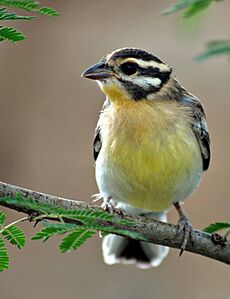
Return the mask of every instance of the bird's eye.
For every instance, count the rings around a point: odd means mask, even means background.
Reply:
[[[134,74],[138,71],[137,70],[138,65],[135,63],[131,62],[128,62],[124,63],[120,65],[120,69],[124,74],[129,76]]]

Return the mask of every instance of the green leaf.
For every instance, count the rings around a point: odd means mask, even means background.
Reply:
[[[65,210],[64,208],[56,207],[52,205],[48,204],[42,204],[38,202],[37,202],[31,198],[28,198],[24,199],[23,195],[18,193],[15,198],[6,197],[2,198],[0,198],[0,202],[5,203],[7,203],[15,205],[19,207],[33,210],[43,214],[43,213],[52,216],[56,217],[65,218],[76,220],[78,220],[85,223],[91,221],[97,220],[114,221],[118,221],[119,218],[102,210],[98,210],[92,211],[86,209],[84,210]]]
[[[6,10],[6,8],[2,7],[4,8],[0,8],[0,20],[30,20],[34,18],[33,16],[21,16],[14,13],[11,13]]]
[[[25,236],[21,229],[19,228],[15,225],[12,226],[2,231],[2,235],[12,244],[17,246],[20,249],[25,246],[26,240]]]
[[[0,211],[0,226],[3,225],[6,217],[4,213]]]
[[[97,211],[83,210],[65,210],[58,208],[56,211],[56,212],[65,217],[82,221],[93,220],[97,219],[106,220],[112,220],[114,216],[102,210]]]
[[[8,253],[3,240],[4,239],[0,238],[0,271],[4,271],[2,270],[7,269],[9,268],[9,258]]]
[[[183,17],[187,18],[195,15],[208,8],[213,1],[214,3],[214,0],[183,0],[176,3],[170,7],[164,10],[163,13],[164,14],[166,15],[174,13],[181,10],[185,10]]]
[[[163,9],[163,14],[166,15],[171,14],[186,8],[189,6],[189,2],[184,0],[182,1],[180,1],[176,3],[164,10]],[[193,2],[192,0],[191,3]]]
[[[52,223],[48,221],[46,221],[46,220],[42,222],[42,224],[45,228],[49,227],[54,228],[62,229],[67,231],[79,228],[79,226],[75,224],[69,223]]]
[[[204,232],[208,233],[212,233],[228,228],[230,228],[230,223],[218,222],[211,224],[203,230]]]
[[[76,250],[78,248],[89,238],[90,238],[97,232],[93,230],[91,230],[79,229],[71,233],[64,238],[63,239],[59,247],[62,253],[65,252],[69,251],[72,249]]]
[[[22,0],[17,1],[5,0],[0,0],[0,5],[3,5],[9,7],[17,8],[25,10],[30,12],[37,8],[39,4],[39,2]]]
[[[35,240],[43,239],[43,242],[47,241],[50,237],[56,235],[65,233],[74,229],[72,228],[77,226],[74,226],[66,224],[56,224],[52,226],[49,226],[36,233],[37,234],[30,239]]]
[[[22,194],[17,194],[15,198],[10,198],[6,197],[4,198],[0,198],[0,202],[11,204],[19,207],[37,211],[52,218],[61,219],[65,221],[65,219],[70,219],[75,220],[80,222],[72,225],[75,225],[68,230],[70,231],[74,229],[99,231],[110,232],[127,235],[131,237],[133,236],[137,237],[137,232],[130,232],[121,228],[121,229],[112,229],[112,223],[118,223],[124,225],[133,226],[135,223],[132,221],[120,218],[116,215],[110,214],[102,210],[88,211],[90,210],[66,210],[62,208],[46,204],[42,204],[35,201],[29,198],[25,199],[23,198]],[[46,240],[53,234],[51,233],[57,234],[65,232],[59,226],[57,230],[54,229],[42,231],[42,232],[35,236],[35,239],[41,239]],[[111,226],[104,226],[103,221],[111,222]],[[45,234],[47,234],[47,239]]]
[[[15,42],[23,40],[26,38],[23,34],[15,29],[10,27],[6,27],[0,26],[0,41],[8,40],[12,42]]]
[[[207,43],[206,51],[195,58],[199,62],[215,56],[226,55],[230,56],[230,40],[221,40],[217,41],[211,41]]]
[[[195,2],[193,3],[195,4],[190,5],[185,11],[183,15],[183,17],[188,18],[193,16],[201,12],[209,7],[213,1],[214,0],[199,0]]]
[[[52,8],[48,7],[41,7],[39,2],[38,1],[26,0],[18,0],[14,1],[10,0],[0,0],[0,6],[4,5],[6,7],[1,7],[0,8],[0,20],[4,21],[9,20],[30,20],[36,17],[32,16],[23,16],[13,13],[9,12],[6,8],[7,7],[10,7],[22,9],[31,12],[36,12],[34,13],[50,16],[58,16],[59,14],[57,11]],[[7,41],[15,42],[23,40],[26,38],[23,34],[23,33],[15,29],[16,28],[6,27],[0,26],[0,41],[9,40]]]
[[[59,16],[59,13],[55,10],[53,8],[47,7],[44,7],[40,8],[37,12],[44,15],[53,16]]]
[[[38,6],[40,5],[38,1],[30,1],[24,0],[18,1],[4,0],[0,0],[0,5],[4,5],[4,6],[22,9],[27,11],[45,15],[50,16],[58,16],[59,14],[57,11],[52,8],[48,7],[42,7]]]

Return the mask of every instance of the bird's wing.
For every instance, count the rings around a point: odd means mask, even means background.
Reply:
[[[190,107],[192,114],[192,121],[191,125],[192,129],[193,132],[196,137],[200,147],[201,155],[202,153],[203,165],[203,169],[204,171],[208,169],[210,161],[210,141],[207,123],[204,111],[202,105],[198,99],[194,96],[193,95],[186,92],[180,97],[179,102],[183,105],[187,107]]]
[[[93,144],[93,156],[95,161],[96,161],[102,146],[102,143],[100,131],[100,126],[99,121],[96,127]],[[107,108],[110,104],[109,100],[107,99],[106,99],[102,107],[101,112],[103,112],[103,110]]]
[[[95,161],[96,161],[102,146],[102,143],[100,133],[100,128],[98,125],[95,130],[95,134],[93,144],[93,156]]]

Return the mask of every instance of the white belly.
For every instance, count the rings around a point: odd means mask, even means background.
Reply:
[[[180,153],[170,152],[170,147],[168,153],[163,158],[161,153],[157,153],[150,148],[150,155],[152,155],[152,162],[140,156],[142,152],[137,147],[134,152],[130,150],[128,155],[117,159],[112,156],[117,154],[114,148],[112,152],[108,153],[107,149],[102,149],[98,157],[96,164],[96,179],[101,195],[112,197],[114,201],[126,203],[135,207],[156,212],[166,210],[175,202],[182,201],[188,197],[198,186],[201,180],[203,171],[202,166],[202,160],[198,146],[195,142],[195,146],[188,146],[189,154],[188,152],[183,156],[183,152]]]

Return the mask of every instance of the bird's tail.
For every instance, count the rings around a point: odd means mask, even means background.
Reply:
[[[102,245],[103,255],[105,263],[110,265],[119,263],[128,264],[135,264],[139,268],[146,269],[152,267],[157,267],[163,260],[167,255],[169,251],[168,247],[152,244],[145,242],[139,241],[124,237],[119,236],[112,234],[110,234],[103,238]],[[143,212],[143,210],[135,209],[127,205],[122,204],[122,209],[130,214],[139,215],[145,216],[165,222],[167,221],[166,213],[161,213]]]

